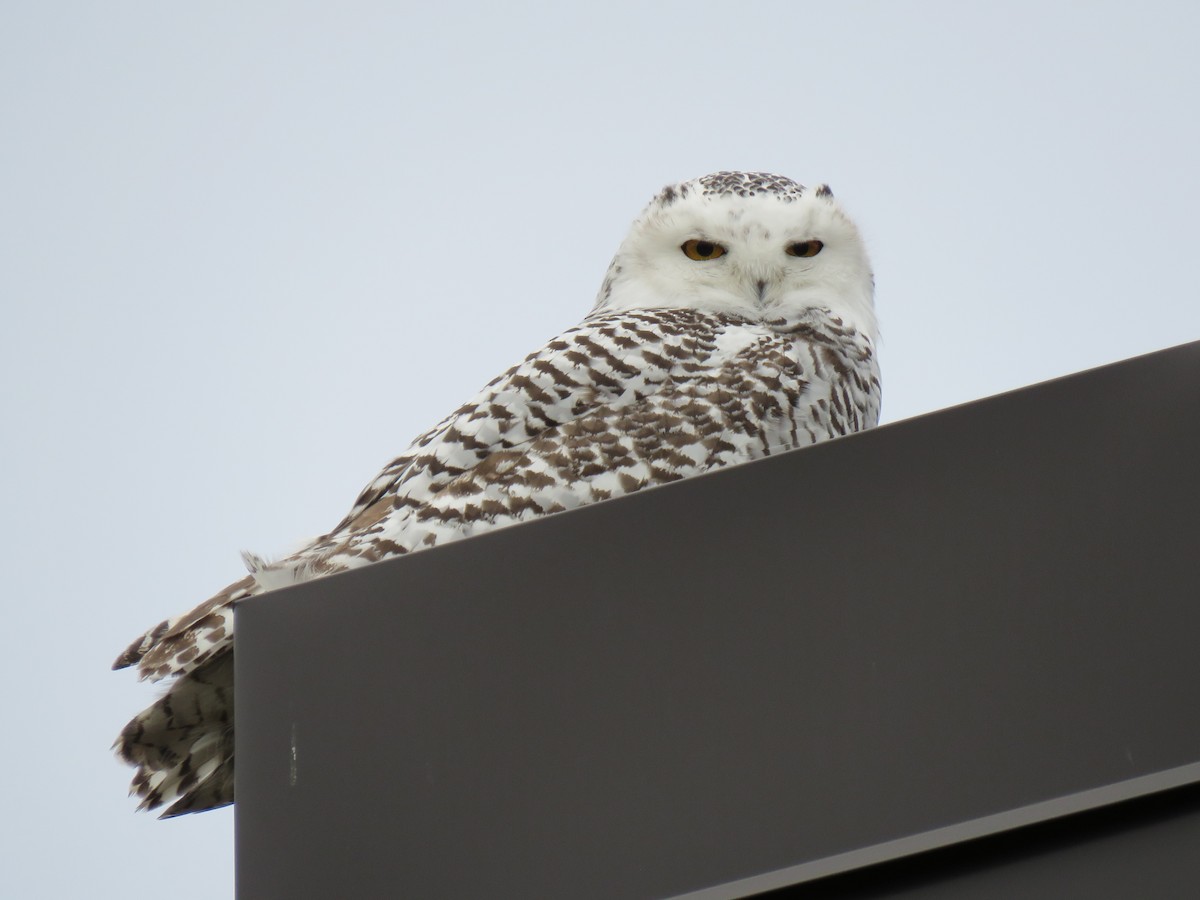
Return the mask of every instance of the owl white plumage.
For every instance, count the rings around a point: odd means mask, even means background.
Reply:
[[[326,535],[276,564],[246,556],[251,573],[183,616],[166,620],[134,641],[113,667],[137,666],[142,679],[171,679],[168,693],[126,725],[115,745],[120,757],[137,767],[132,787],[146,810],[168,805],[164,817],[213,808],[233,802],[233,604],[248,595],[405,554],[440,543],[873,427],[878,419],[880,399],[872,273],[861,235],[824,185],[811,190],[782,176],[724,171],[662,189],[636,221],[612,261],[594,308],[585,319],[506,372],[416,441],[363,490],[348,515]]]

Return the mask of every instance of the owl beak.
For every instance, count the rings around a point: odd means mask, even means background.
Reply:
[[[757,297],[759,304],[763,304],[765,297],[765,293],[767,284],[765,280],[761,280],[756,281]]]

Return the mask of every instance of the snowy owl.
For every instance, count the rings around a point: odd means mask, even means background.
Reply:
[[[580,324],[551,339],[419,438],[366,486],[345,518],[326,535],[274,564],[246,554],[249,573],[188,613],[166,620],[133,641],[113,667],[136,666],[142,679],[171,679],[168,693],[126,725],[114,747],[136,770],[132,785],[143,810],[167,806],[164,817],[214,808],[233,802],[233,605],[246,596],[408,553],[445,542],[869,428],[877,423],[880,402],[872,271],[860,233],[824,185],[809,189],[785,177],[761,173],[720,172],[664,188],[637,218],[610,265],[593,309]]]

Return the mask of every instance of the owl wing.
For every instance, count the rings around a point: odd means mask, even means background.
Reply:
[[[537,443],[544,438],[568,443],[578,455],[589,431],[600,420],[611,421],[616,411],[638,404],[673,379],[694,376],[710,366],[721,335],[735,320],[684,310],[657,310],[598,315],[567,331],[485,386],[478,395],[420,437],[366,486],[345,518],[327,535],[268,569],[308,566],[306,575],[327,573],[415,549],[404,541],[376,541],[381,520],[392,519],[390,530],[402,526],[408,511],[429,510],[423,515],[453,519],[447,509],[461,503],[466,486],[487,482],[490,496],[512,485],[522,471],[533,473],[550,445]],[[195,670],[232,641],[232,605],[259,591],[263,573],[233,583],[186,614],[162,622],[133,641],[114,663],[114,669],[138,665],[140,677],[151,680]],[[427,545],[449,536],[450,528],[443,528]],[[432,501],[453,485],[458,486],[438,504]],[[574,421],[581,424],[560,436],[552,437]],[[464,516],[475,514],[473,506],[466,502]]]
[[[779,331],[725,319],[704,336],[704,348],[696,355],[675,360],[655,350],[650,361],[640,356],[637,390],[564,393],[562,415],[539,411],[540,428],[518,443],[495,442],[435,490],[414,497],[403,478],[382,489],[356,516],[291,561],[318,574],[369,563],[482,531],[615,497],[719,467],[814,443],[875,425],[878,415],[879,384],[871,346],[836,320]],[[527,408],[528,388],[522,384],[521,395],[508,409]],[[466,414],[467,421],[483,412],[481,406]]]
[[[406,452],[391,462],[360,494],[350,512],[330,533],[342,533],[383,497],[389,495],[416,498],[434,494],[496,453],[527,445],[543,434],[585,415],[596,406],[629,403],[713,352],[713,340],[734,320],[682,310],[655,310],[595,316],[568,330],[486,385],[481,392],[429,431],[417,438]]]

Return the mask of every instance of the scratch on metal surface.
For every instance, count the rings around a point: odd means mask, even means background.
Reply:
[[[293,721],[291,728],[290,752],[289,767],[289,786],[293,787],[297,784],[298,772],[297,726]]]

